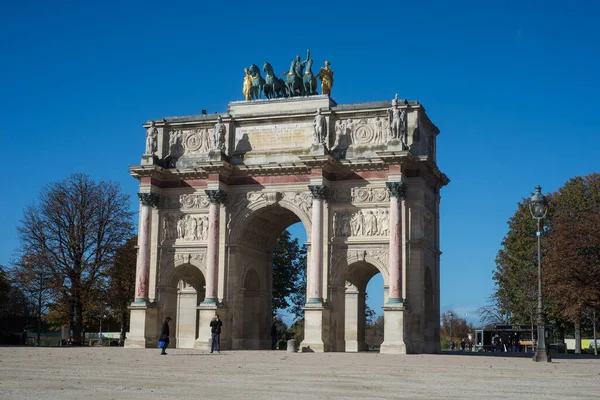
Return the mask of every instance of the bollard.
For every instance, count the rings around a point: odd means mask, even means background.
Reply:
[[[298,348],[295,340],[293,339],[287,341],[287,352],[297,352],[298,350]]]

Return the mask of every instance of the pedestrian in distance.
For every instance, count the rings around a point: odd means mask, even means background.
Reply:
[[[220,337],[222,325],[222,321],[219,319],[219,315],[217,313],[210,322],[211,332],[211,348],[210,353],[214,352],[216,346],[217,353],[220,353]]]
[[[172,319],[170,317],[166,317],[163,323],[159,339],[159,344],[158,346],[161,350],[161,355],[167,355],[166,350],[169,344],[170,339],[169,338],[170,334],[169,323]]]

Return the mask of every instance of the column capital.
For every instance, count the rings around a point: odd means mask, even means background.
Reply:
[[[401,182],[386,182],[387,189],[390,196],[391,197],[405,198],[406,196],[406,185],[405,183],[400,181]]]
[[[324,185],[308,185],[308,187],[310,191],[313,198],[314,199],[322,200],[326,200],[329,194],[328,188]]]
[[[223,204],[225,203],[227,198],[227,194],[225,191],[221,190],[205,190],[205,192],[209,198],[209,202],[213,204]]]
[[[157,194],[153,193],[138,193],[138,196],[143,206],[157,207],[159,203],[159,197]]]

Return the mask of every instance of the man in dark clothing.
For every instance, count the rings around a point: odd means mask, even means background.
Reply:
[[[210,323],[211,331],[211,348],[210,353],[214,352],[216,346],[217,353],[220,353],[220,336],[221,332],[222,322],[219,318],[219,314],[215,314],[215,316]]]
[[[159,340],[159,348],[161,348],[161,355],[167,355],[166,350],[167,346],[168,348],[170,332],[168,323],[171,321],[171,317],[166,317],[162,326],[160,335]]]

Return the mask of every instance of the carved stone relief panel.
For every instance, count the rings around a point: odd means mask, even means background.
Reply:
[[[312,208],[312,197],[310,191],[303,191],[301,192],[285,192],[282,194],[284,199],[288,200],[294,203],[305,213],[310,217]]]
[[[205,254],[206,253],[203,252],[199,253],[176,253],[173,257],[173,258],[176,263],[191,264],[193,259],[199,263],[199,264],[203,265],[205,262]]]
[[[164,241],[173,240],[195,241],[202,240],[206,240],[208,236],[208,215],[193,215],[189,214],[185,215],[176,213],[163,214],[162,235]]]
[[[332,194],[330,198],[330,203],[353,203],[357,204],[370,203],[387,203],[389,200],[389,193],[385,187],[371,187],[349,188],[340,188],[332,189]]]
[[[162,196],[161,201],[161,207],[165,209],[201,209],[208,208],[209,204],[209,200],[207,196],[203,194],[181,194],[183,195]]]
[[[347,119],[337,120],[335,123],[335,139],[333,147],[345,148],[351,145],[372,145],[385,144],[389,139],[389,123],[386,117],[373,117],[375,118]]]
[[[363,209],[365,210],[352,211],[348,210],[336,211],[333,216],[333,229],[334,235],[339,237],[376,236],[385,236],[389,235],[389,211],[382,209]]]

